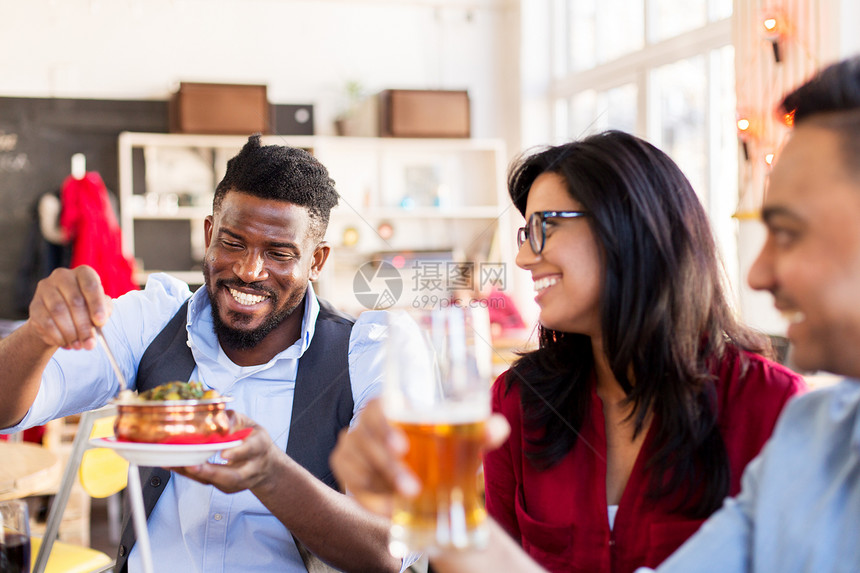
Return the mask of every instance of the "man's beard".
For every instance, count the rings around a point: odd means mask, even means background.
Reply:
[[[212,309],[213,328],[217,338],[222,346],[234,350],[247,350],[255,347],[269,334],[279,326],[298,306],[304,298],[304,293],[297,293],[295,300],[291,300],[284,308],[268,316],[260,326],[252,330],[246,330],[234,328],[222,320],[221,309],[214,293],[223,287],[242,288],[250,288],[257,291],[265,292],[274,308],[278,307],[279,298],[276,293],[256,285],[238,280],[230,281],[218,280],[213,288],[210,288],[211,281],[208,266],[204,264],[204,273],[207,291]],[[227,311],[229,315],[237,319],[240,323],[248,321],[252,318],[232,311]]]

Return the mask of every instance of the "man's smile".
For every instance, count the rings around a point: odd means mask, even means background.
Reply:
[[[236,302],[245,306],[253,306],[268,299],[269,295],[261,295],[245,293],[229,287],[228,290]]]

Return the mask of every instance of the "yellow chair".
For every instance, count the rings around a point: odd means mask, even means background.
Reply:
[[[112,571],[114,564],[114,560],[106,554],[91,548],[55,541],[52,545],[46,565],[44,569],[45,573],[92,573]],[[31,537],[31,554],[36,554],[41,551],[42,539],[37,537]]]
[[[128,472],[128,463],[111,450],[91,447],[89,439],[113,435],[113,422],[117,413],[114,405],[103,408],[82,414],[69,458],[57,493],[51,506],[43,539],[31,538],[31,550],[36,558],[32,569],[33,573],[97,573],[112,570],[114,563],[113,558],[97,550],[56,541],[60,523],[75,479],[79,477],[84,488],[91,497],[107,497],[125,488]]]

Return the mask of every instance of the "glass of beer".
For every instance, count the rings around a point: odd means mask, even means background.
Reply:
[[[420,494],[410,499],[398,496],[395,500],[389,544],[392,555],[402,558],[414,550],[432,553],[437,549],[481,547],[487,540],[486,515],[479,479],[481,441],[485,423],[490,414],[490,362],[489,322],[486,314],[467,308],[452,306],[431,310],[390,312],[387,335],[386,374],[383,393],[383,407],[388,420],[405,433],[410,444],[404,460],[421,482]]]
[[[0,501],[0,570],[4,573],[30,573],[30,546],[28,507],[24,501],[18,500]]]

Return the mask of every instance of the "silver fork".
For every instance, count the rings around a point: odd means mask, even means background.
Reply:
[[[128,387],[127,382],[104,336],[101,327],[96,327],[97,337],[103,348],[108,358],[110,364],[120,384],[120,392],[125,391]]]

